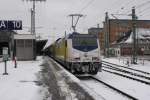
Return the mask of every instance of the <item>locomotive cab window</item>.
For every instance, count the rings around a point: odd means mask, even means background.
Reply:
[[[84,36],[74,37],[72,40],[73,45],[72,43],[73,47],[73,48],[83,51],[87,52],[88,51],[94,50],[94,49],[98,48],[97,38],[95,37],[88,36],[86,35],[87,36],[82,35]]]
[[[74,38],[73,41],[73,45],[76,46],[97,46],[97,39],[95,38]]]

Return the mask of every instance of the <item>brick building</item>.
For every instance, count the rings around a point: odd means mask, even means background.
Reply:
[[[36,49],[35,46],[36,38],[35,40],[35,35],[31,34],[15,34],[14,37],[14,56],[18,57],[17,58],[17,60],[32,60],[36,59],[36,55],[35,50]]]
[[[104,40],[103,36],[102,38],[103,28],[98,28],[100,27],[95,28],[97,27],[93,27],[88,29],[88,34],[92,34],[96,35],[99,39],[100,43],[99,41],[100,45],[101,47],[103,45],[101,41],[105,41]]]
[[[132,30],[132,20],[128,19],[110,19],[109,18],[108,23],[107,25],[109,26],[107,26],[106,25],[104,21],[104,24],[102,33],[99,33],[100,42],[102,50],[103,48],[104,50],[105,44],[104,45],[105,40],[104,42],[105,38],[105,33],[106,27],[109,27],[108,28],[109,38],[109,45],[112,46],[110,45],[124,35],[124,33],[130,31],[128,30]],[[150,29],[150,20],[137,20],[136,23],[136,28],[143,28]]]
[[[129,32],[124,33],[124,35],[111,45],[111,49],[114,50],[114,55],[117,56],[128,56],[133,54],[133,40],[132,36],[133,38],[133,32],[131,31],[127,31]],[[137,45],[136,50],[138,55],[150,55],[150,29],[144,28],[137,28],[136,31],[137,35],[136,39]]]

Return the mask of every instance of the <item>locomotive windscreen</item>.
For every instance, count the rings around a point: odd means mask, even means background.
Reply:
[[[95,36],[91,35],[77,35],[72,38],[72,42],[73,48],[81,51],[87,52],[95,49],[98,48],[97,39]]]

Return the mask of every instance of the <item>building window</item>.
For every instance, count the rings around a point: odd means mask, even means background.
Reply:
[[[25,40],[25,47],[32,47],[33,42],[31,41],[33,40]]]
[[[16,45],[19,47],[24,47],[24,40],[20,39],[21,40],[16,40]]]

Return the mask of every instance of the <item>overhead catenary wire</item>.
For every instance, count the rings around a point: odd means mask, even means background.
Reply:
[[[134,7],[131,5],[138,4],[134,6],[139,8],[143,7],[146,3],[149,3],[149,1],[147,1],[143,3],[139,4],[141,2],[137,2],[137,0],[125,0],[127,1],[123,0],[125,1],[119,0],[115,0],[115,2],[109,3],[106,9],[109,8],[111,9],[111,12],[114,8],[116,4],[117,8],[119,8],[119,10],[116,10],[119,12],[120,11],[124,14],[130,14],[128,13],[124,13],[125,11],[123,10],[129,10],[129,12],[131,12],[131,8]],[[80,8],[79,12],[81,13],[87,9],[88,7],[92,5],[95,0],[90,0],[88,1],[82,0],[82,6],[83,4],[85,5],[81,8]],[[101,12],[99,12],[101,13],[96,16],[102,16],[103,13],[104,15],[104,12],[103,12],[105,9]]]
[[[82,12],[92,4],[92,2],[96,1],[95,0],[91,0],[82,8],[81,9],[79,12],[80,14]]]
[[[100,15],[104,14],[107,11],[108,12],[109,10],[111,10],[111,12],[108,13],[112,13],[115,12],[116,14],[123,13],[124,14],[123,12],[120,12],[123,11],[125,7],[123,6],[130,7],[128,5],[135,1],[134,0],[123,0],[123,1],[122,0],[117,0],[117,1],[115,1],[115,2],[108,5],[108,6],[104,8],[104,10],[105,12],[102,12],[98,14],[99,17]],[[117,10],[113,11],[114,7],[117,6],[117,8],[115,8]],[[119,5],[119,6],[118,6]],[[105,10],[106,9],[106,10]],[[112,11],[113,11],[113,12]],[[127,15],[127,14],[126,15]]]
[[[121,7],[121,9],[120,9],[116,12],[116,15],[117,13],[120,13],[120,11],[119,10],[123,11],[123,12],[121,12],[122,13],[127,15],[130,15],[131,14],[131,9],[132,7],[135,7],[136,9],[138,9],[137,11],[137,15],[142,13],[142,15],[139,16],[144,16],[143,12],[149,11],[149,9],[150,7],[147,7],[150,2],[150,0],[149,1],[145,1],[141,3],[140,1],[137,1],[137,0],[132,0],[132,1],[130,0],[130,1],[128,1],[126,4],[124,4],[124,6]],[[142,8],[144,8],[143,10]],[[135,3],[133,4],[133,3]],[[132,6],[130,7],[130,6]],[[141,9],[139,10],[139,9]],[[125,11],[125,10],[127,10]],[[145,7],[146,7],[146,8]],[[147,14],[147,13],[146,13]]]
[[[150,8],[149,10],[150,6],[148,5],[150,2],[150,1],[147,1],[137,6],[137,9],[141,8],[139,9],[144,8],[140,11],[136,13],[139,14],[139,17],[142,17],[150,15],[149,12]]]
[[[83,17],[84,19],[86,15],[84,15],[80,14],[91,5],[95,0],[91,0],[87,2],[86,0],[85,0],[81,2],[85,4],[87,4],[81,8],[78,12],[78,14],[82,15]],[[76,19],[77,21],[78,23],[78,18]],[[84,2],[86,1],[87,3]],[[76,27],[76,24],[75,25]],[[70,27],[70,29],[71,29],[71,28]]]
[[[150,3],[150,1],[147,1],[143,3],[138,5],[134,5],[135,8],[138,9],[143,7],[144,6],[145,6]],[[126,13],[126,14],[132,11],[130,10],[129,9]],[[133,7],[133,6],[132,5],[132,7]]]
[[[150,3],[150,1],[147,1],[139,5],[135,6],[137,8],[135,9],[140,8]]]
[[[120,5],[118,10],[115,12],[119,13],[120,9],[122,11],[123,9],[124,11],[126,7],[130,7],[128,6],[130,5],[135,1],[133,0],[128,0],[127,2],[122,5]],[[121,3],[123,3],[122,1]],[[124,0],[124,1],[125,1],[126,0]]]
[[[113,15],[122,16],[130,16],[130,14],[128,14],[124,13],[124,11],[128,6],[129,8],[129,4],[130,6],[133,2],[134,3],[135,0],[129,0],[125,1],[122,1],[122,5],[121,3],[119,7],[118,5],[118,9],[115,11],[110,13],[112,16],[118,19],[120,19]]]
[[[150,13],[145,13],[141,15],[139,16],[141,17],[150,15]]]
[[[138,12],[140,14],[141,14],[146,11],[148,10],[150,10],[149,7],[150,9],[150,6],[149,6],[144,9]]]

